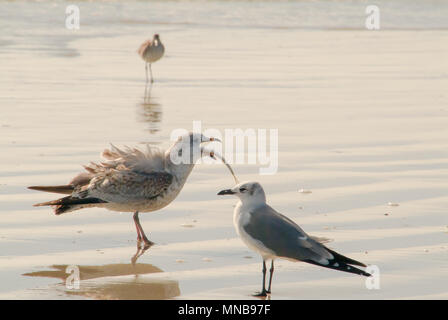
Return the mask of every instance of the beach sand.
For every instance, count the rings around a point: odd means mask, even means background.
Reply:
[[[235,184],[224,165],[198,164],[178,198],[160,212],[140,214],[141,224],[154,243],[134,268],[130,261],[136,250],[136,236],[132,216],[93,208],[55,217],[50,208],[34,208],[31,204],[49,200],[58,196],[25,189],[30,185],[66,183],[89,162],[100,160],[100,152],[111,144],[143,147],[146,142],[167,148],[171,132],[178,127],[191,130],[194,119],[202,121],[203,128],[279,129],[278,174],[259,175],[260,164],[233,165],[240,180],[258,180],[266,191],[269,204],[298,223],[309,234],[331,239],[328,247],[365,263],[380,267],[380,290],[367,290],[363,278],[302,263],[277,261],[271,299],[448,299],[448,94],[448,31],[444,29],[385,28],[376,32],[359,29],[282,27],[278,16],[274,26],[204,26],[190,18],[177,24],[128,18],[125,9],[119,19],[110,17],[109,23],[95,24],[91,12],[79,31],[64,30],[62,18],[47,18],[44,23],[20,22],[21,11],[32,3],[2,3],[4,15],[10,14],[18,30],[3,30],[0,41],[0,299],[250,299],[261,283],[261,259],[237,238],[231,218],[236,199],[218,197],[216,193]],[[145,98],[144,65],[136,53],[139,44],[157,31],[166,47],[166,56],[152,66],[155,79],[149,98]],[[70,265],[80,266],[81,278],[80,290],[67,290],[65,268]],[[42,4],[60,10],[62,5]],[[284,12],[286,22],[294,19]],[[223,4],[222,15],[230,10]],[[61,30],[51,26],[54,19]],[[186,10],[184,3],[175,10]],[[300,193],[301,188],[312,193]]]

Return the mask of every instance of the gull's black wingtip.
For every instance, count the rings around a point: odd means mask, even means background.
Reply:
[[[351,273],[368,277],[372,276],[372,274],[366,272],[360,269],[353,266],[340,261],[332,260],[331,259],[327,265],[323,264],[310,260],[305,260],[305,262],[319,266],[327,268],[344,272]]]

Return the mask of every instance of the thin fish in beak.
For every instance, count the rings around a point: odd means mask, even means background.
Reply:
[[[224,157],[221,156],[217,154],[216,155],[213,151],[213,155],[214,156],[210,155],[213,159],[219,158],[226,166],[228,168],[234,179],[236,184],[239,184],[238,178],[236,176],[233,170],[229,164],[228,164],[224,158]]]
[[[222,141],[220,139],[212,137],[208,138],[210,139],[210,142],[212,142],[216,141],[222,143]]]
[[[217,138],[211,137],[202,136],[201,141],[201,143],[203,143],[216,142],[214,141],[222,143],[222,141],[221,140]]]

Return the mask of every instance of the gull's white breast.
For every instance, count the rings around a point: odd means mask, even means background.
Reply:
[[[262,256],[264,260],[268,259],[272,259],[276,258],[275,253],[271,250],[264,246],[262,242],[252,237],[245,231],[243,227],[250,223],[251,215],[249,209],[243,206],[239,201],[235,208],[234,213],[233,220],[236,231],[238,235],[246,245],[252,250],[258,253]]]

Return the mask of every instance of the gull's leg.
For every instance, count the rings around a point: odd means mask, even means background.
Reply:
[[[138,211],[136,211],[133,216],[133,218],[135,225],[137,233],[137,240],[138,244],[142,241],[142,237],[140,231],[140,226],[139,228],[140,223],[139,222]]]
[[[145,245],[144,246],[145,251],[147,249],[154,244],[153,242],[149,241],[144,232],[142,227],[141,226],[138,215],[138,211],[137,210],[134,214],[134,221],[136,224],[136,226],[139,230],[138,235],[139,233],[139,237],[138,239],[139,241],[143,241]]]
[[[135,265],[139,257],[143,255],[147,249],[149,249],[154,243],[148,240],[142,228],[139,220],[138,211],[136,211],[133,216],[135,224],[137,231],[137,251],[131,259],[132,265]],[[140,245],[142,241],[145,242],[143,246]]]
[[[259,297],[266,297],[267,295],[266,289],[265,289],[266,271],[266,263],[264,259],[263,260],[263,268],[262,270],[263,274],[262,291],[259,293],[254,295],[254,296]]]
[[[268,289],[266,292],[270,294],[271,292],[271,285],[274,269],[274,259],[272,259],[271,262],[270,275]]]
[[[145,66],[146,76],[146,82],[148,83],[149,82],[148,75],[148,64],[149,63],[145,62]]]
[[[151,63],[149,63],[149,67],[151,80],[151,83],[155,82],[154,81],[152,72]]]
[[[137,250],[133,257],[131,258],[131,262],[134,267],[136,263],[138,258],[141,256],[141,250],[142,250],[140,245],[142,240],[139,227],[138,226],[138,211],[136,211],[133,216],[134,223],[136,228],[137,236]]]

